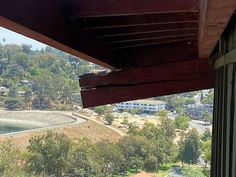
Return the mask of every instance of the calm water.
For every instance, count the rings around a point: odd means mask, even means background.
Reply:
[[[16,121],[12,120],[8,120],[0,119],[0,134],[10,133],[22,131],[38,128],[41,126],[35,124],[35,123],[24,121],[14,120]]]
[[[33,129],[30,127],[31,128],[24,127],[20,126],[22,127],[19,127],[15,125],[0,125],[0,134],[9,133],[21,131]]]

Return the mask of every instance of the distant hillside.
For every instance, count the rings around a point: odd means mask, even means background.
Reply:
[[[71,103],[75,101],[73,98],[73,94],[78,93],[79,87],[78,77],[82,74],[90,72],[95,69],[99,69],[99,67],[75,57],[53,48],[47,47],[40,51],[31,50],[31,46],[25,45],[20,46],[18,45],[0,45],[0,85],[1,103],[11,110],[18,109],[29,109],[33,108],[38,109],[51,109],[53,108],[63,110],[69,109]]]

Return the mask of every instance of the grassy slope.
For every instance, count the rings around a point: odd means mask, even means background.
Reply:
[[[69,136],[71,139],[76,140],[83,138],[87,138],[91,140],[92,142],[96,142],[100,140],[105,139],[112,141],[117,141],[121,136],[117,133],[110,129],[105,127],[105,126],[95,123],[97,122],[88,121],[88,122],[80,124],[69,126],[62,128],[53,129],[53,131],[56,131],[62,133],[62,132]],[[7,139],[11,139],[18,148],[22,149],[26,148],[28,144],[28,140],[32,137],[36,135],[45,133],[45,131],[41,131],[39,132],[34,132],[17,134],[9,136],[4,136],[0,137],[0,142],[5,140]]]

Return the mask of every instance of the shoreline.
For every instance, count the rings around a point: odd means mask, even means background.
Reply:
[[[67,112],[69,111],[64,112],[56,111],[41,111],[39,110],[35,111],[29,110],[31,111],[2,111],[1,109],[0,113],[0,123],[2,122],[1,121],[5,121],[8,123],[13,123],[10,125],[23,125],[32,126],[27,130],[13,132],[5,133],[0,134],[0,137],[4,137],[9,136],[27,133],[46,131],[52,129],[61,128],[71,126],[78,124],[86,123],[88,121],[81,116],[75,115],[74,116],[73,112]],[[31,114],[38,114],[47,115],[47,118],[44,117],[44,118],[41,122],[37,120],[39,119],[38,117],[36,121],[35,118],[28,118],[32,120],[27,120],[27,118],[23,117],[24,118],[20,117],[30,113]],[[60,120],[59,122],[55,117],[63,118],[64,122]],[[5,116],[9,116],[11,118],[1,118]],[[51,123],[52,119],[56,123]],[[32,127],[37,125],[40,127]],[[17,116],[13,117],[15,113]],[[48,122],[46,121],[48,118]],[[10,116],[8,115],[11,114]]]

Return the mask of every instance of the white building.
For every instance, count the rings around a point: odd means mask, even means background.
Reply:
[[[163,109],[165,109],[165,105],[166,103],[162,101],[153,100],[149,99],[145,99],[143,100],[137,100],[133,101],[123,102],[116,104],[116,108],[119,110],[130,109],[140,109],[144,111],[151,112],[157,112]]]

